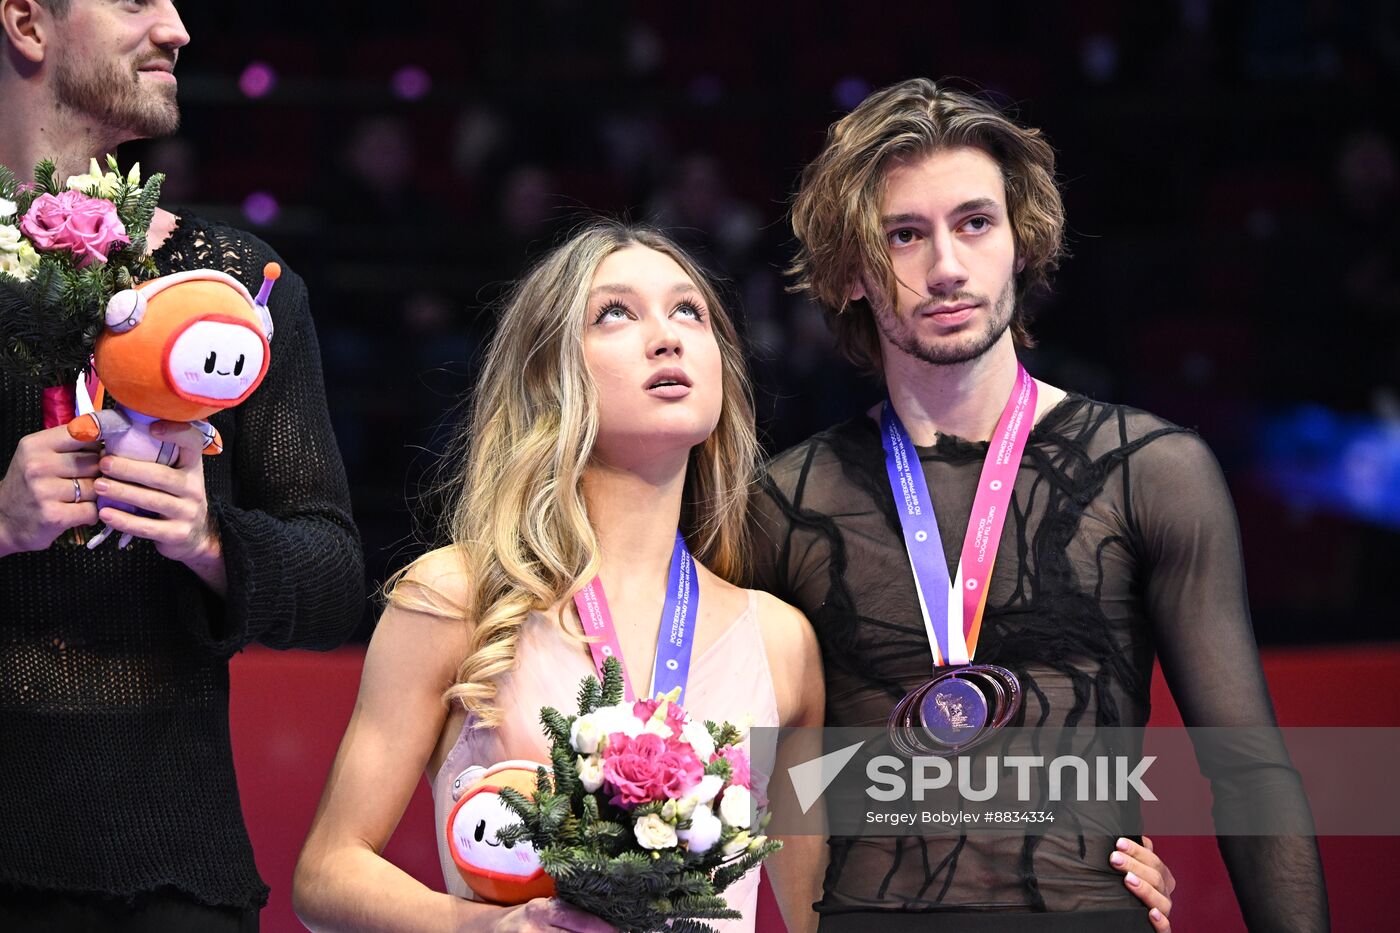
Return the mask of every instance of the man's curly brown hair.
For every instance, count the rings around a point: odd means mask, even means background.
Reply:
[[[1001,169],[1018,262],[1017,307],[1010,326],[1019,347],[1033,344],[1025,322],[1024,299],[1032,290],[1046,285],[1063,252],[1064,207],[1055,179],[1055,152],[1037,129],[1019,126],[990,103],[972,94],[920,77],[877,91],[829,129],[825,148],[804,171],[790,214],[800,250],[788,271],[796,280],[790,290],[811,295],[823,308],[841,350],[852,362],[876,372],[882,370],[878,334],[868,299],[852,300],[852,288],[861,281],[892,297],[898,287],[880,222],[880,209],[887,170],[893,163],[952,148],[974,147],[987,153]]]

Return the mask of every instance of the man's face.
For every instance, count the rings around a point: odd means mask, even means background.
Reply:
[[[958,364],[976,359],[993,346],[1007,330],[1015,308],[1016,249],[1006,205],[1004,182],[997,163],[981,149],[965,147],[938,151],[897,163],[888,170],[880,215],[891,261],[898,283],[893,302],[883,294],[883,283],[864,280],[853,291],[853,298],[869,297],[885,357],[897,352],[934,365]]]
[[[174,132],[179,122],[174,71],[178,50],[190,40],[172,0],[75,0],[67,16],[54,22],[53,77],[55,98],[59,106],[127,139],[163,136]]]

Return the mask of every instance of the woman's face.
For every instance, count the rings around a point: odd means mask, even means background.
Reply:
[[[599,265],[591,285],[584,327],[584,353],[598,392],[600,427],[595,454],[602,462],[620,466],[670,451],[686,451],[705,440],[718,424],[722,403],[722,360],[705,301],[692,280],[672,258],[647,247],[634,244],[611,254]]]

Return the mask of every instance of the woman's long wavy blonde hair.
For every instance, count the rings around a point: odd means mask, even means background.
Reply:
[[[451,609],[475,623],[468,653],[444,699],[463,703],[480,728],[499,724],[502,712],[494,705],[498,680],[513,669],[519,631],[529,613],[563,605],[599,572],[598,544],[581,491],[599,427],[596,387],[585,362],[583,338],[589,292],[596,270],[607,256],[636,244],[667,255],[685,271],[703,298],[722,357],[723,399],[719,422],[712,434],[692,451],[684,489],[680,528],[695,557],[716,574],[732,582],[742,578],[746,560],[746,506],[759,459],[751,392],[735,329],[711,282],[685,252],[665,235],[646,227],[599,220],[580,230],[541,260],[508,294],[475,389],[470,413],[449,468],[450,505],[445,530],[467,580],[467,602]],[[422,588],[402,585],[412,565],[388,583],[390,603],[422,609]]]

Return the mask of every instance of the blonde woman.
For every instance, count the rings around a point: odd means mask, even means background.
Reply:
[[[549,760],[537,716],[542,704],[571,709],[579,681],[595,669],[570,597],[597,575],[605,586],[625,664],[634,682],[652,667],[677,529],[697,561],[699,605],[685,704],[703,718],[736,720],[751,715],[757,725],[821,726],[825,699],[817,645],[804,616],[775,598],[734,584],[745,573],[746,504],[759,457],[748,385],[732,323],[703,275],[672,242],[648,230],[599,223],[572,237],[522,280],[508,301],[477,388],[448,547],[426,554],[397,581],[368,650],[359,697],[295,875],[297,914],[313,930],[606,930],[601,920],[549,899],[507,909],[471,901],[445,852],[443,870],[450,894],[434,893],[379,855],[425,770],[432,785],[439,826],[452,806],[451,783],[468,767],[512,759]],[[790,929],[814,927],[822,839],[795,838],[767,864]],[[720,926],[734,930],[753,930],[758,880],[756,871],[726,893],[745,919]]]

